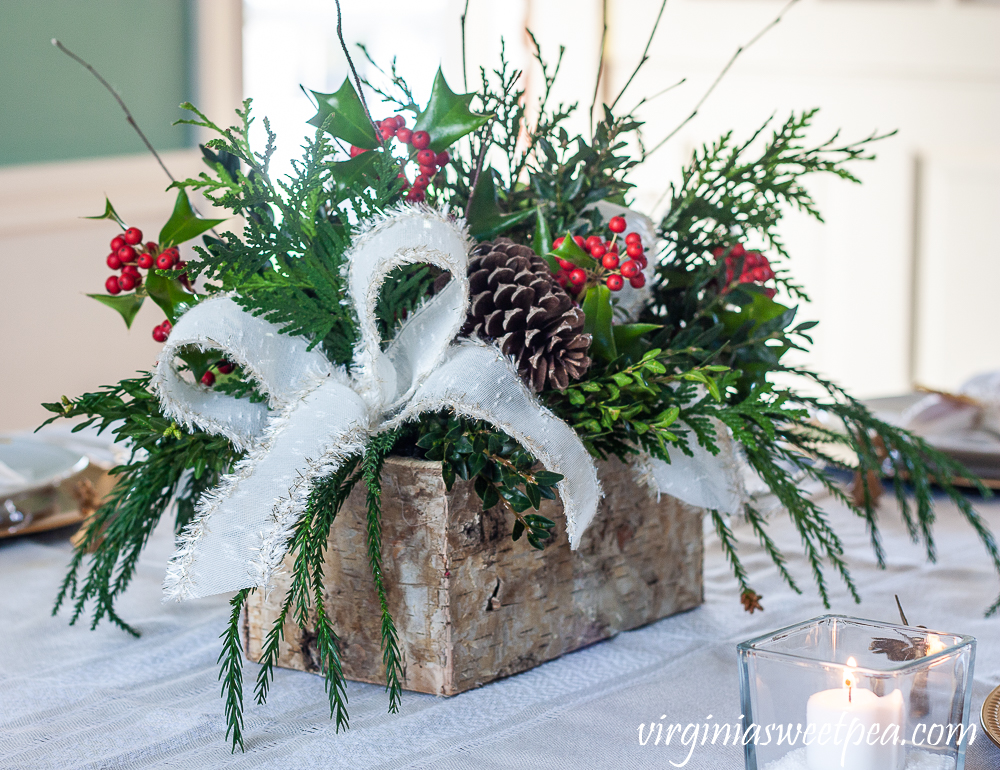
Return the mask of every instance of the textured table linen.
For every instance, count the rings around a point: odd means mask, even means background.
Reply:
[[[731,746],[698,746],[685,765],[688,748],[638,743],[638,725],[658,720],[673,723],[735,722],[739,716],[736,642],[823,613],[803,559],[794,556],[790,563],[805,592],[798,597],[781,584],[770,562],[744,530],[742,554],[767,611],[749,616],[741,610],[736,587],[716,542],[709,536],[706,558],[706,601],[702,607],[566,656],[528,672],[449,699],[406,692],[399,715],[386,714],[386,695],[380,687],[349,682],[351,730],[337,734],[330,720],[321,677],[279,670],[266,706],[246,705],[246,754],[229,754],[215,665],[228,608],[225,596],[162,606],[159,589],[172,545],[169,529],[158,528],[119,611],[144,634],[137,641],[105,623],[95,631],[67,625],[67,612],[51,618],[49,610],[70,553],[64,533],[0,542],[0,768],[253,768],[435,768],[439,770],[521,768],[667,768],[677,766],[710,770],[743,769],[742,750]],[[939,563],[927,565],[922,550],[908,541],[892,501],[885,501],[881,515],[891,566],[884,572],[875,568],[863,524],[829,500],[828,513],[842,535],[865,601],[859,608],[835,582],[832,611],[895,622],[894,592],[900,595],[912,623],[977,636],[979,644],[975,669],[974,720],[988,691],[1000,682],[1000,619],[983,619],[983,611],[993,600],[999,585],[979,542],[955,509],[943,501],[938,508]],[[968,770],[1000,769],[1000,753],[980,731],[968,755]],[[798,540],[786,518],[776,518],[770,528],[780,544],[794,550]],[[1000,502],[978,505],[996,532],[1000,530]],[[258,666],[245,665],[248,696]]]

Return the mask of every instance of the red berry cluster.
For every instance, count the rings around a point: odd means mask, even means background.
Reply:
[[[735,270],[742,261],[742,270],[738,279],[738,283],[753,283],[761,285],[774,278],[775,274],[766,258],[759,251],[747,251],[742,244],[737,244],[727,250],[723,247],[718,247],[712,252],[717,260],[725,256],[726,275],[724,293],[728,292],[730,286],[736,277]],[[764,292],[771,299],[775,294],[775,288],[765,287]]]
[[[584,269],[567,260],[559,260],[560,270],[555,279],[565,288],[568,283],[577,293],[591,281],[603,281],[610,291],[620,291],[627,279],[633,288],[642,288],[646,281],[642,270],[648,265],[640,234],[634,231],[625,236],[625,260],[619,253],[618,236],[624,232],[627,226],[624,217],[616,216],[609,221],[608,228],[612,234],[611,240],[607,240],[595,234],[585,238],[579,235],[573,237],[579,247],[589,254],[598,264],[593,268]],[[552,247],[558,249],[565,239],[557,238]]]
[[[106,266],[114,271],[119,271],[120,275],[111,275],[106,279],[105,288],[108,293],[113,295],[136,290],[143,284],[143,276],[139,269],[149,270],[154,268],[164,270],[184,268],[187,263],[181,260],[179,250],[173,247],[160,251],[158,245],[151,241],[141,245],[143,234],[139,228],[130,227],[121,235],[114,238],[110,243],[111,251],[106,258]],[[171,327],[169,321],[165,321],[153,329],[153,339],[163,343],[168,337]],[[190,289],[186,275],[182,275],[180,279],[185,286]]]
[[[212,387],[215,383],[216,377],[212,370],[214,368],[221,374],[231,374],[234,370],[236,365],[224,359],[217,362],[207,370],[205,371],[200,380],[203,385],[207,387]]]
[[[404,189],[408,190],[406,201],[419,202],[425,200],[425,192],[434,176],[451,160],[448,151],[437,153],[430,149],[431,137],[427,131],[411,131],[405,124],[405,119],[401,114],[385,119],[377,123],[383,142],[394,138],[406,145],[410,145],[417,151],[416,160],[419,165],[419,172],[412,184],[404,172],[400,172],[399,176],[404,180]],[[352,145],[349,154],[353,157],[369,151]]]

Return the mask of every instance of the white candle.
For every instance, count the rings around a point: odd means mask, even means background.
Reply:
[[[807,704],[807,729],[804,737],[807,747],[807,762],[809,770],[902,770],[904,759],[903,737],[904,711],[902,694],[898,689],[883,698],[869,690],[858,687],[853,669],[857,665],[854,658],[849,658],[842,687],[818,692],[810,697]]]

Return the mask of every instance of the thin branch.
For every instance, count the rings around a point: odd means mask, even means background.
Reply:
[[[663,89],[650,97],[643,97],[629,113],[633,113],[643,105],[651,102],[657,98],[682,85],[688,80],[685,76],[675,83]]]
[[[589,123],[591,131],[591,138],[593,139],[593,130],[594,113],[598,96],[601,79],[603,73],[605,57],[605,50],[607,34],[607,0],[602,0],[602,19],[603,25],[600,50],[598,71],[595,80],[594,93],[589,115]]]
[[[463,12],[460,17],[461,35],[462,64],[463,72],[463,80],[464,90],[468,92],[466,57],[466,21],[469,3],[469,0],[466,0]]]
[[[643,155],[643,160],[661,147],[672,138],[688,123],[696,117],[701,107],[731,68],[740,55],[752,46],[781,21],[786,12],[800,0],[790,0],[772,21],[762,29],[748,42],[737,49],[708,89],[695,106],[693,111],[673,130],[663,139]]]
[[[630,76],[610,106],[612,111],[627,89],[632,82],[634,78],[649,58],[648,53],[666,6],[668,0],[663,0],[658,14],[651,31],[642,55],[639,62]]]
[[[355,80],[358,95],[367,116],[375,132],[377,139],[381,139],[380,129],[373,119],[363,93],[361,81],[351,57],[342,32],[342,16],[340,0],[335,0],[337,11],[337,34],[347,61]]]
[[[127,122],[137,133],[149,151],[154,157],[172,182],[177,181],[167,168],[159,155],[138,125],[130,111],[120,95],[110,84],[93,66],[71,51],[57,39],[53,37],[51,44],[77,62],[90,72],[113,96],[125,114]]]

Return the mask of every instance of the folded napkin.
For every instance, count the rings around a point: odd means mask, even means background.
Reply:
[[[990,438],[1000,441],[1000,370],[977,375],[965,382],[956,394],[932,392],[902,413],[902,426],[920,435],[927,437],[953,436],[959,434],[980,434],[980,438]]]

